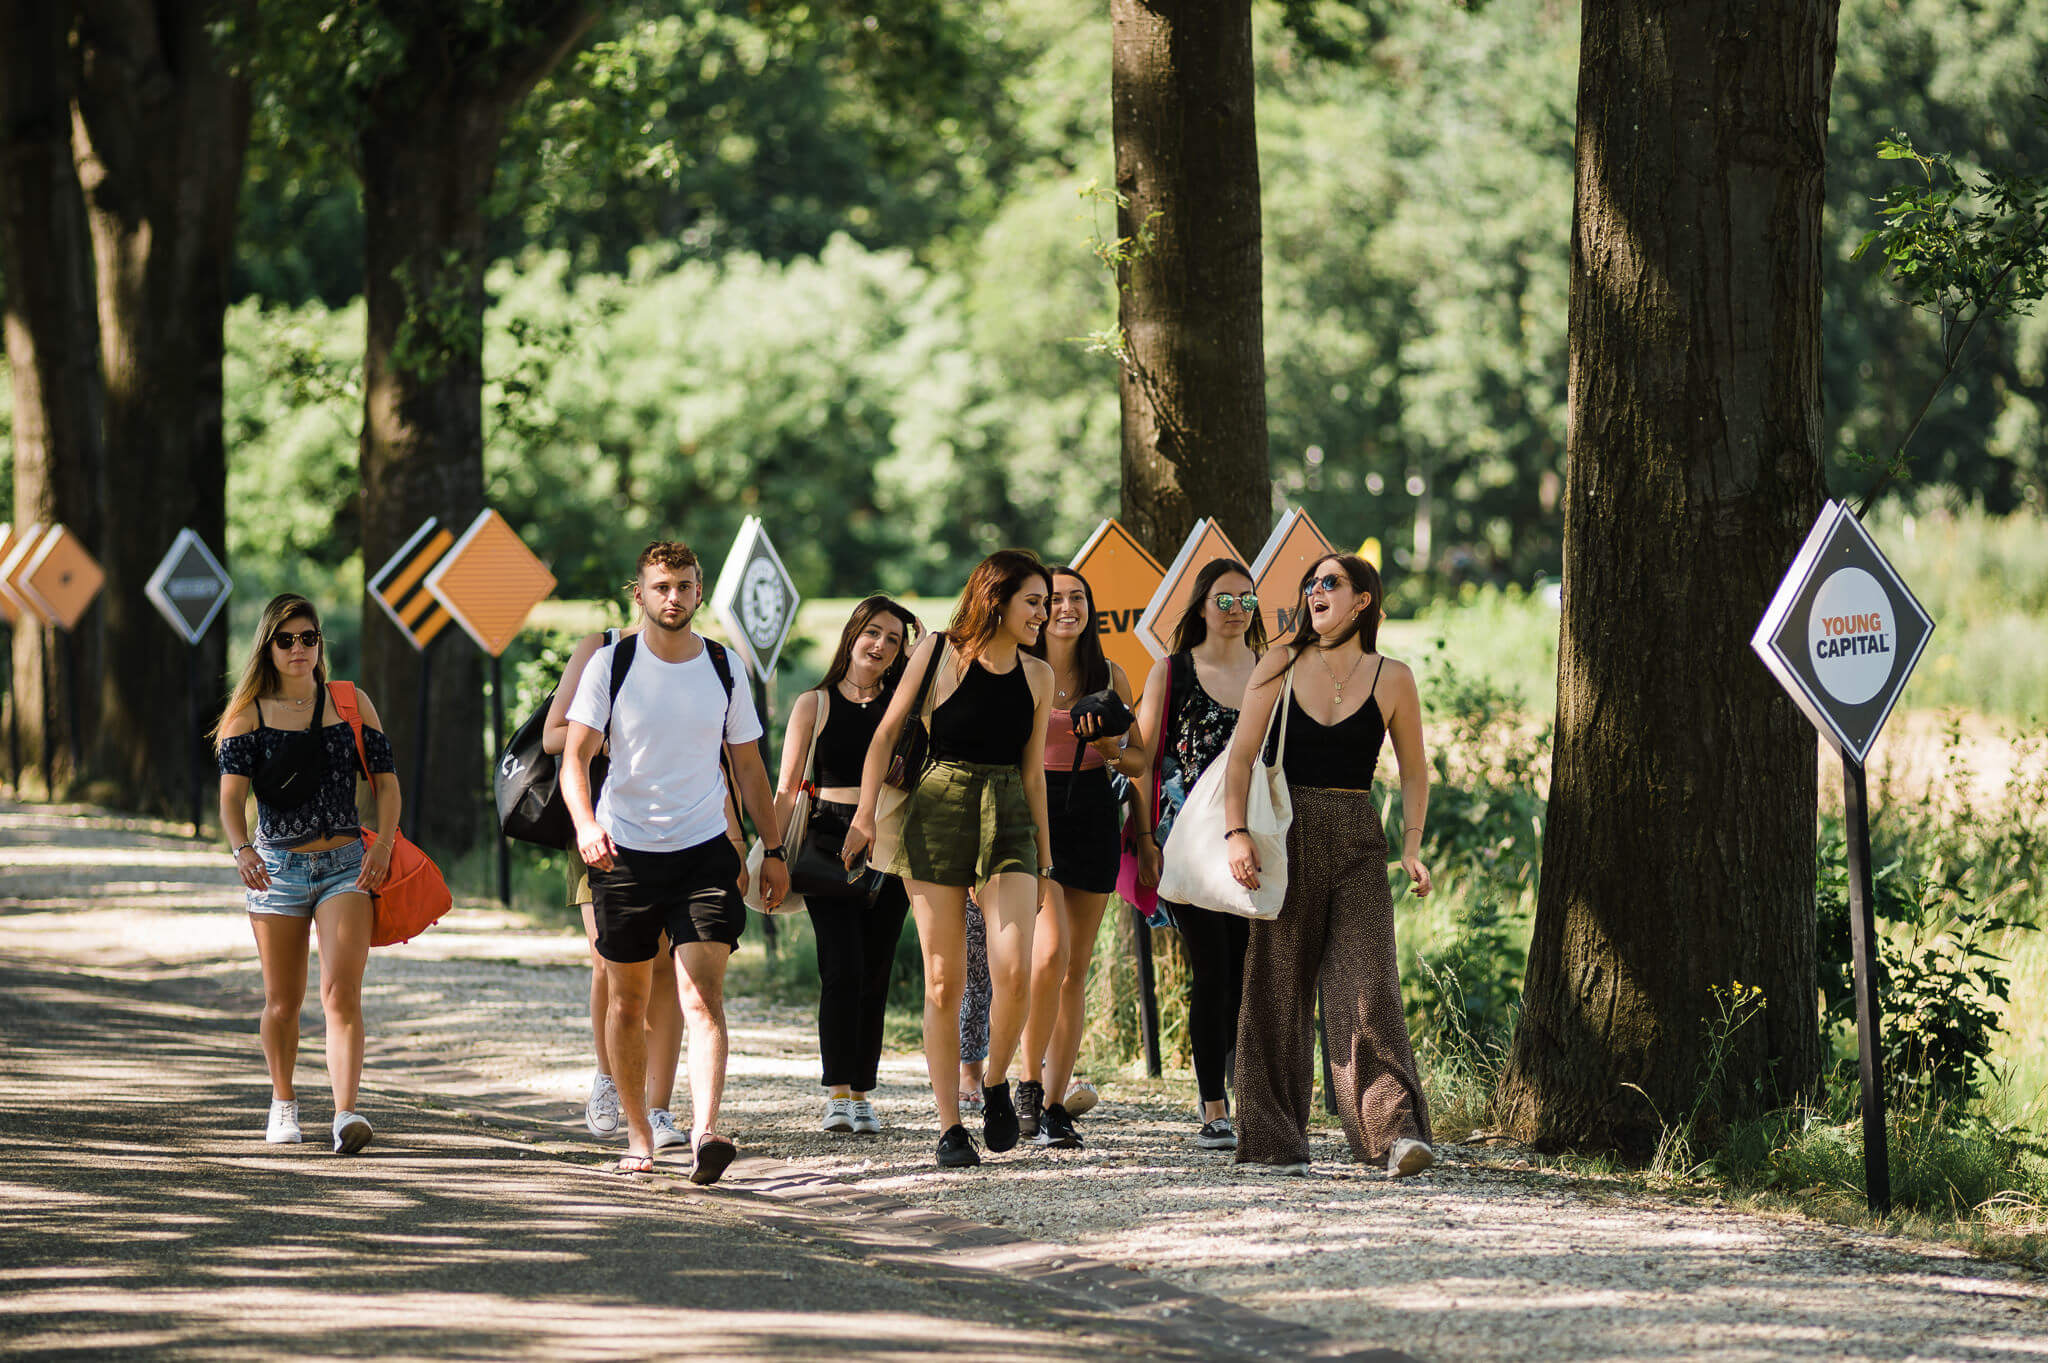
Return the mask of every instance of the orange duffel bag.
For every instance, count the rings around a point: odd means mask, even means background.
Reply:
[[[452,895],[438,866],[401,831],[395,831],[388,877],[382,887],[372,894],[374,917],[371,946],[384,946],[408,941],[435,923],[452,908]],[[337,711],[351,726],[365,778],[369,778],[362,722],[352,682],[333,682],[328,685]],[[377,834],[364,830],[362,837],[366,850],[377,842]]]

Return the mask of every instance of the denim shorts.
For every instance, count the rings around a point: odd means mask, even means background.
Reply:
[[[268,890],[246,890],[247,911],[252,914],[270,914],[311,919],[320,903],[343,894],[366,894],[356,883],[364,857],[364,845],[358,840],[334,849],[310,853],[281,848],[257,848],[270,879]]]

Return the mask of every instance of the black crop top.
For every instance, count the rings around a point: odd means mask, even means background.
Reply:
[[[891,698],[891,690],[885,690],[866,704],[849,700],[834,687],[820,694],[820,704],[829,706],[824,729],[818,734],[813,781],[817,787],[857,787],[861,785],[865,761],[875,733]]]
[[[360,820],[356,805],[356,781],[360,763],[350,725],[344,721],[323,727],[320,734],[326,772],[314,797],[298,807],[282,811],[258,800],[258,828],[255,839],[257,847],[290,848],[332,836],[360,831]],[[275,755],[295,730],[282,730],[263,724],[261,701],[257,703],[258,728],[254,732],[225,738],[220,744],[219,767],[221,774],[253,777],[262,764]],[[364,725],[364,749],[371,772],[396,772],[390,741],[380,728]],[[331,712],[331,702],[323,697],[322,717]]]
[[[931,755],[936,760],[992,765],[1018,766],[1034,720],[1035,706],[1021,656],[1015,666],[1004,674],[992,673],[977,659],[951,695],[933,710],[930,721]]]
[[[1370,790],[1386,727],[1374,693],[1356,712],[1332,725],[1324,725],[1309,716],[1290,691],[1287,740],[1283,760],[1283,770],[1289,786]],[[1379,674],[1376,668],[1373,683],[1375,691]]]

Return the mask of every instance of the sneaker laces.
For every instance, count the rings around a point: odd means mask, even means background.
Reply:
[[[590,1100],[590,1109],[600,1118],[608,1118],[615,1123],[621,1116],[621,1100],[616,1084],[607,1077],[601,1077],[599,1085]]]

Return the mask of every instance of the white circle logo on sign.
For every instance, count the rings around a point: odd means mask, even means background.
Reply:
[[[1891,597],[1871,574],[1860,568],[1845,568],[1831,575],[1816,595],[1809,622],[1809,648],[1814,672],[1821,685],[1838,701],[1852,705],[1866,703],[1881,690],[1893,672],[1897,656],[1897,629]]]
[[[772,563],[764,559],[754,559],[745,569],[739,594],[744,627],[751,641],[763,648],[772,647],[778,639],[783,623],[785,601],[781,582]]]

